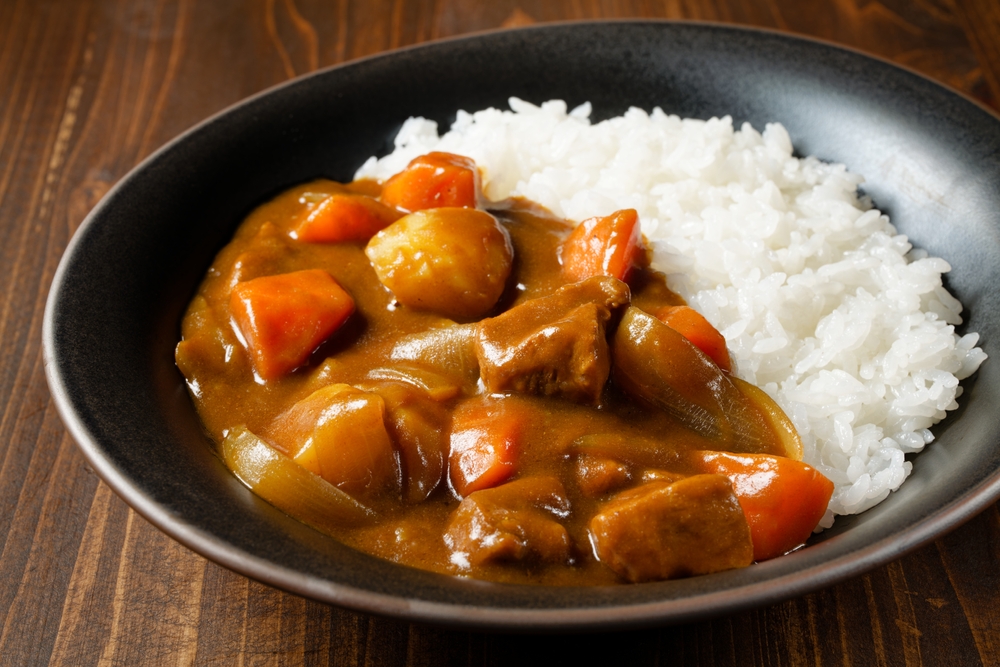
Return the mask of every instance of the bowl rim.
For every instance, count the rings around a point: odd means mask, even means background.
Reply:
[[[768,605],[809,593],[864,573],[907,554],[967,522],[1000,498],[1000,468],[957,496],[954,500],[904,528],[864,547],[776,577],[683,598],[669,598],[649,603],[571,608],[563,607],[541,608],[503,607],[407,599],[309,575],[254,555],[178,517],[157,502],[106,457],[99,442],[74,409],[58,359],[54,322],[58,300],[68,266],[75,260],[82,239],[130,180],[177,146],[234,111],[278,92],[327,73],[405,54],[516,32],[552,31],[580,26],[619,25],[714,28],[737,33],[756,33],[794,42],[811,43],[873,60],[916,77],[970,103],[1000,123],[1000,113],[964,93],[911,68],[851,46],[824,39],[762,27],[707,21],[623,18],[548,22],[526,26],[476,31],[384,51],[314,70],[254,93],[206,117],[160,146],[128,171],[106,193],[75,230],[55,270],[45,304],[42,327],[43,361],[48,387],[65,426],[98,476],[141,517],[197,554],[238,573],[289,592],[362,612],[455,627],[532,632],[608,630],[703,620]],[[797,558],[796,552],[781,558]]]

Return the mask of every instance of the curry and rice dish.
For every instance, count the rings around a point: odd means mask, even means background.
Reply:
[[[370,161],[351,184],[320,180],[297,186],[256,209],[216,258],[185,316],[176,357],[204,424],[229,468],[257,494],[286,513],[362,551],[403,564],[449,574],[516,583],[586,585],[660,580],[739,568],[795,550],[842,506],[859,478],[856,459],[818,451],[819,434],[798,404],[768,384],[767,363],[752,366],[733,323],[721,332],[700,313],[704,295],[688,288],[701,279],[695,264],[686,280],[657,253],[661,244],[642,233],[658,224],[642,206],[613,206],[592,196],[573,202],[600,209],[566,222],[564,201],[519,196],[533,181],[504,183],[489,155],[478,164],[447,143],[428,146],[425,134],[382,163]],[[974,341],[954,338],[951,348],[964,351],[958,371],[979,365]],[[846,401],[829,417],[844,440]],[[870,424],[853,428],[860,445]],[[459,117],[467,135],[477,122]]]

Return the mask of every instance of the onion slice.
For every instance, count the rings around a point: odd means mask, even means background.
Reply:
[[[476,324],[465,324],[446,327],[409,335],[402,338],[396,343],[388,356],[394,362],[413,362],[425,365],[448,375],[452,375],[470,385],[475,385],[479,378],[479,365],[475,349]]]
[[[612,339],[611,353],[614,381],[627,393],[673,416],[681,425],[714,442],[712,449],[749,453],[766,453],[797,458],[801,457],[801,444],[790,421],[764,392],[722,371],[712,360],[680,334],[654,317],[635,307],[629,307]]]
[[[257,495],[292,517],[325,533],[347,526],[356,526],[372,522],[376,517],[376,513],[345,492],[299,465],[242,426],[230,430],[222,445],[224,461],[233,473]]]

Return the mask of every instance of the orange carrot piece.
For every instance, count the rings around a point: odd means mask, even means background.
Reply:
[[[466,403],[455,412],[450,438],[450,451],[449,460],[451,485],[463,498],[475,491],[496,486],[506,481],[516,472],[518,459],[521,451],[525,416],[521,412],[502,401],[487,403]]]
[[[382,203],[409,212],[433,208],[452,207],[475,208],[479,183],[479,173],[473,160],[466,157],[443,152],[432,152],[412,160],[406,169],[392,177],[385,183],[381,196]]]
[[[333,194],[318,204],[303,217],[291,233],[292,237],[304,242],[317,243],[325,243],[351,241],[367,241],[376,233],[402,216],[400,212],[381,203],[374,198],[361,195]]]
[[[265,380],[275,379],[304,364],[313,350],[337,330],[354,311],[355,305],[351,296],[324,270],[313,269],[257,278],[236,284],[230,299],[230,309],[243,343],[249,352],[254,369],[259,377]]]
[[[625,281],[642,259],[641,229],[635,209],[623,209],[605,217],[596,217],[585,220],[578,225],[563,244],[561,257],[564,273],[574,282],[595,276],[606,275]]]
[[[725,475],[729,478],[749,524],[754,548],[754,560],[761,561],[781,555],[805,543],[825,512],[834,489],[833,483],[813,467],[793,459],[763,454],[741,454],[705,451],[692,453],[697,465],[703,472]]]
[[[731,372],[732,366],[725,339],[720,332],[695,310],[687,306],[674,306],[659,310],[656,314],[657,318],[679,333],[713,360],[719,368],[727,372]]]

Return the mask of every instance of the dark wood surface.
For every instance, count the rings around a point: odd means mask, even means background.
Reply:
[[[470,633],[377,618],[305,600],[236,575],[185,549],[136,515],[92,473],[62,424],[45,384],[40,340],[44,301],[58,261],[73,231],[108,188],[150,152],[189,126],[250,94],[307,71],[393,48],[474,31],[553,20],[639,17],[707,20],[768,27],[833,40],[915,69],[995,108],[1000,107],[1000,3],[996,0],[507,0],[245,0],[167,2],[156,0],[0,0],[0,461],[0,664],[5,665],[252,665],[509,665],[543,655],[590,664],[809,665],[1000,664],[1000,513],[995,505],[950,535],[867,575],[785,603],[709,622],[625,633],[531,637]]]

